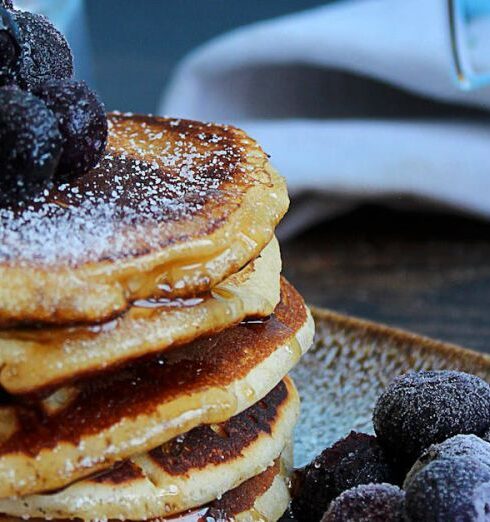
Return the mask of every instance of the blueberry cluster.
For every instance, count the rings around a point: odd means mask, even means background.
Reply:
[[[73,80],[73,57],[69,46],[63,35],[43,16],[14,9],[11,0],[0,0],[0,202],[23,199],[47,188],[55,177],[77,176],[83,174],[97,164],[106,146],[108,129],[104,106],[94,92],[90,90],[84,82]]]
[[[390,464],[378,442],[374,436],[352,431],[347,437],[337,442],[331,447],[326,449],[298,474],[298,492],[293,506],[295,513],[300,514],[302,520],[320,520],[332,501],[344,491],[361,484],[391,482],[394,478]]]
[[[287,520],[317,522],[465,522],[490,520],[490,386],[480,378],[466,373],[454,371],[422,371],[408,373],[393,380],[378,399],[373,414],[375,436],[353,432],[324,451],[297,474],[294,499]]]

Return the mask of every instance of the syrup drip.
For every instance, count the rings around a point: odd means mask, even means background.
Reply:
[[[258,326],[265,322],[260,318],[249,313],[270,313],[275,307],[276,289],[262,293],[255,290],[254,276],[260,282],[262,267],[269,257],[253,262],[209,292],[186,298],[169,298],[163,297],[137,300],[126,313],[108,322],[86,326],[82,325],[62,328],[27,328],[0,332],[0,359],[6,363],[1,376],[3,385],[13,394],[37,393],[41,389],[63,386],[87,373],[101,371],[117,364],[121,365],[147,355],[167,350],[192,338],[216,333],[244,318],[250,317],[248,324]],[[275,277],[275,270],[271,270]]]
[[[174,308],[184,308],[196,306],[202,303],[206,300],[206,297],[183,298],[179,298],[171,299],[162,297],[162,298],[141,299],[134,302],[132,306],[136,308],[151,309]]]

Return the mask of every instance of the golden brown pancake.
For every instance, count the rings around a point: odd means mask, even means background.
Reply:
[[[167,516],[163,513],[158,517],[149,520],[155,522],[161,521],[178,522],[204,522],[219,521],[248,522],[252,521],[275,522],[283,515],[290,501],[290,493],[288,488],[290,472],[288,459],[279,458],[270,467],[260,474],[246,481],[236,488],[226,493],[219,499],[214,500],[205,506],[173,516]],[[1,522],[19,522],[23,519],[6,515],[0,517]],[[44,518],[27,519],[34,522],[43,522]],[[61,522],[62,519],[55,519],[54,522]]]
[[[121,313],[135,300],[153,297],[192,297],[211,288],[255,258],[271,239],[276,225],[287,210],[288,200],[285,182],[270,166],[266,155],[253,139],[234,127],[189,121],[143,116],[113,114],[109,116],[110,135],[106,155],[98,166],[87,174],[70,181],[57,183],[48,194],[14,207],[0,208],[0,327],[29,323],[59,324],[100,322]]]
[[[0,385],[11,394],[33,393],[44,387],[58,385],[88,373],[101,370],[191,341],[200,336],[218,332],[248,317],[263,317],[272,314],[280,298],[280,277],[281,263],[278,243],[275,237],[257,259],[248,264],[243,270],[231,276],[210,291],[195,298],[170,300],[163,298],[136,302],[124,314],[108,323],[92,326],[55,327],[39,329],[11,329],[0,332]]]
[[[290,445],[292,434],[299,412],[299,399],[294,384],[287,378],[280,383],[263,399],[240,414],[220,424],[201,426],[146,453],[117,464],[112,468],[101,473],[75,483],[62,490],[45,495],[35,495],[19,498],[0,500],[0,513],[26,518],[102,520],[112,519],[125,520],[145,520],[157,517],[164,513],[168,516],[201,506],[237,487],[245,481],[265,471],[282,453],[285,447]]]
[[[149,450],[201,424],[210,424],[222,422],[246,409],[263,397],[278,384],[311,344],[314,330],[312,319],[301,297],[286,281],[281,282],[281,301],[270,319],[245,322],[216,334],[135,363],[123,369],[118,369],[86,379],[57,391],[50,397],[28,403],[5,396],[0,412],[2,418],[0,440],[0,498],[41,492],[61,487],[137,453]]]
[[[211,503],[203,508],[171,518],[163,519],[175,522],[209,522],[213,521],[248,522],[256,521],[263,522],[276,522],[285,512],[291,499],[288,487],[289,481],[289,473],[285,470],[286,468],[279,459],[268,470],[246,482],[237,488],[225,494],[222,498]]]

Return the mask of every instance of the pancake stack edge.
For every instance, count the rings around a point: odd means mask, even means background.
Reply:
[[[314,323],[301,295],[281,276],[280,250],[273,232],[288,206],[285,182],[271,167],[263,150],[243,132],[232,127],[160,118],[113,115],[107,157],[76,190],[77,202],[60,199],[60,187],[54,187],[51,199],[62,210],[54,217],[41,205],[30,213],[12,216],[11,230],[22,222],[33,230],[18,237],[27,252],[40,252],[29,261],[17,245],[0,253],[0,319],[0,520],[226,520],[278,520],[288,506],[293,432],[299,413],[299,396],[288,374],[313,341]],[[124,226],[113,224],[113,257],[86,232],[102,237],[98,227],[107,226],[100,216],[115,205]],[[39,244],[69,231],[78,247],[67,247],[65,255],[51,252],[43,259]],[[139,217],[147,207],[131,200],[144,191],[155,199],[155,213]],[[119,198],[114,199],[113,183],[121,184]]]

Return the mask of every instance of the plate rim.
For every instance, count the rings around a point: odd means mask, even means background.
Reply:
[[[315,320],[326,322],[332,325],[351,331],[357,331],[365,336],[386,340],[390,340],[395,344],[405,350],[411,346],[415,346],[419,349],[432,353],[436,352],[442,357],[448,359],[463,359],[486,370],[490,371],[490,354],[478,351],[455,344],[439,340],[409,331],[402,328],[390,326],[386,324],[373,321],[337,312],[330,309],[314,306],[309,306]]]

